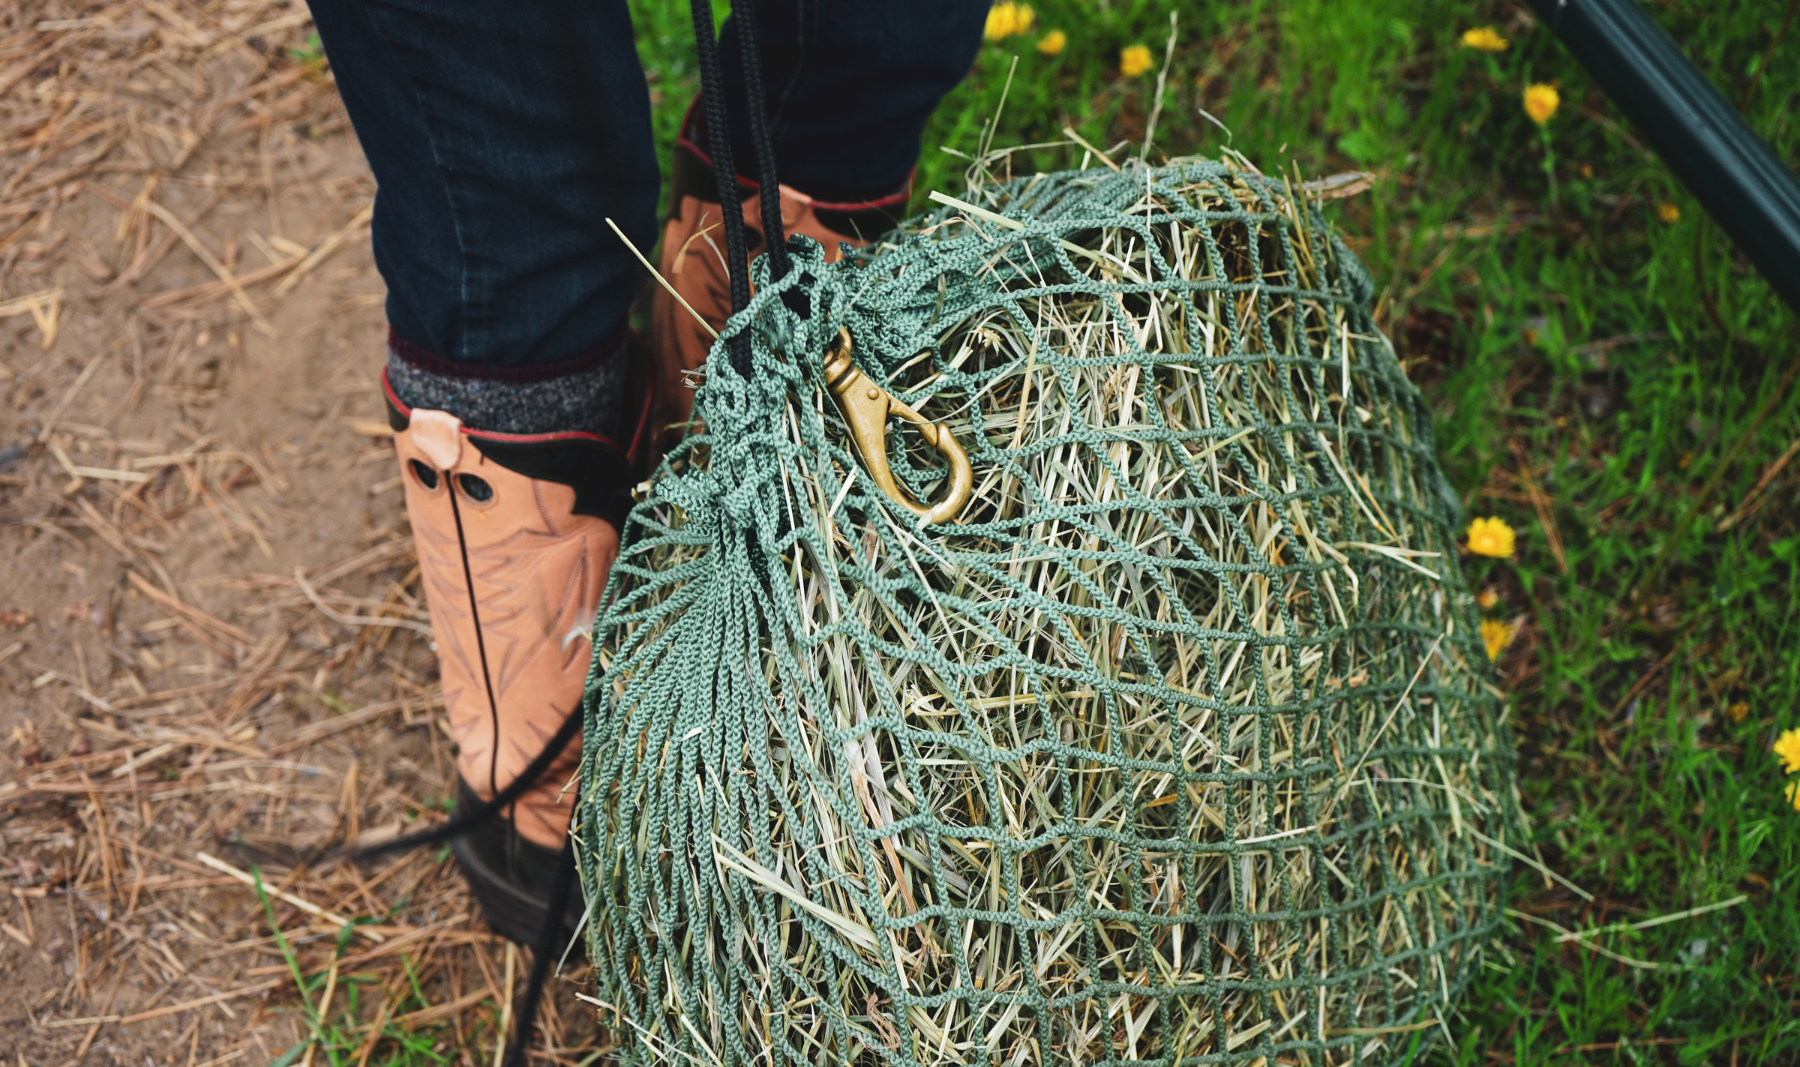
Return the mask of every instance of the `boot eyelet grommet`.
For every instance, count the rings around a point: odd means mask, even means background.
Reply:
[[[495,493],[491,483],[474,474],[462,473],[454,476],[457,487],[465,498],[478,505],[489,505],[494,501]]]
[[[408,463],[408,467],[414,478],[427,493],[435,493],[440,487],[440,473],[419,459],[410,459]]]

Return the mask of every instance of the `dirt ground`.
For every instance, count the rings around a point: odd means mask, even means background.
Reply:
[[[341,1058],[384,1063],[409,1044],[444,1062],[493,1063],[499,1011],[530,962],[489,934],[441,851],[369,863],[295,863],[329,842],[371,837],[438,817],[450,792],[450,754],[412,548],[375,383],[384,350],[383,292],[366,240],[374,186],[330,83],[309,45],[311,26],[300,0],[25,2],[0,10],[0,552],[0,1034],[19,1066],[274,1063],[309,1033],[307,1002],[327,1019]],[[566,977],[539,1044],[538,1060],[577,1063],[600,1047],[577,1000],[580,972]],[[266,914],[255,892],[232,876],[253,866],[284,894]],[[272,914],[308,987],[304,997],[269,921]],[[340,926],[318,913],[365,919],[338,952]]]

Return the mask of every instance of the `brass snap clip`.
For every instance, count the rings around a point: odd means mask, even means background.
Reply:
[[[828,386],[850,430],[854,444],[869,475],[891,500],[922,518],[923,523],[942,523],[955,520],[969,500],[973,487],[972,468],[966,452],[946,427],[929,421],[862,374],[851,359],[851,337],[847,329],[840,328],[835,342],[825,357],[824,369]],[[916,426],[926,442],[950,463],[950,485],[941,502],[928,506],[915,501],[895,480],[888,461],[885,439],[886,421],[892,415]]]

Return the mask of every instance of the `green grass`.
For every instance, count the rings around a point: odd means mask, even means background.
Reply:
[[[1379,318],[1437,410],[1440,453],[1471,514],[1502,516],[1520,531],[1517,560],[1471,562],[1472,576],[1500,595],[1492,616],[1525,621],[1500,665],[1521,758],[1521,791],[1545,862],[1596,896],[1591,904],[1523,869],[1513,889],[1516,911],[1575,929],[1638,921],[1745,896],[1744,904],[1592,941],[1628,964],[1519,920],[1495,950],[1445,1043],[1419,1051],[1428,1064],[1800,1063],[1795,981],[1800,965],[1800,817],[1785,800],[1771,740],[1800,716],[1800,459],[1777,476],[1745,519],[1719,533],[1762,473],[1800,434],[1800,395],[1781,378],[1800,358],[1798,324],[1555,39],[1511,4],[1402,0],[1170,3],[1147,0],[1042,0],[1033,32],[984,49],[970,78],[946,100],[926,135],[918,189],[960,190],[965,163],[939,146],[972,153],[995,110],[1014,54],[1019,61],[994,144],[1056,141],[1065,122],[1102,147],[1143,137],[1157,76],[1119,77],[1119,48],[1145,42],[1160,64],[1173,6],[1182,19],[1153,155],[1238,149],[1264,169],[1299,167],[1308,178],[1354,168],[1378,171],[1378,187],[1332,210],[1380,284]],[[1734,103],[1745,94],[1787,7],[1775,0],[1653,3],[1655,14]],[[664,154],[695,83],[685,4],[634,0]],[[1745,114],[1785,160],[1800,159],[1800,26],[1794,27],[1750,95]],[[1522,87],[1533,80],[1559,84],[1563,107],[1542,132],[1521,111]],[[1498,57],[1457,47],[1462,30],[1494,24],[1514,43]],[[1063,147],[1025,154],[1030,169],[1075,166],[1082,152]],[[1069,46],[1053,59],[1034,50],[1042,30],[1065,29]],[[1561,562],[1519,471],[1522,464],[1564,549]],[[1680,211],[1672,224],[1657,216],[1665,201]],[[1639,336],[1602,350],[1592,342]]]
[[[330,1067],[344,1067],[367,1060],[366,1044],[372,1039],[359,1018],[364,998],[383,995],[378,975],[337,972],[335,961],[329,971],[308,977],[276,918],[273,905],[258,868],[251,863],[254,887],[275,942],[299,994],[300,1014],[309,1034],[277,1058],[269,1067],[289,1067],[292,1063],[317,1061]],[[381,1067],[435,1067],[453,1062],[458,1053],[479,1043],[488,1030],[478,1021],[459,1047],[448,1048],[449,1026],[441,1022],[409,1030],[389,1020],[382,1028],[379,1040],[382,1055],[372,1060]],[[386,1011],[380,1018],[393,1020],[411,1011],[432,1007],[431,999],[418,982],[416,968],[410,956],[403,953],[400,961],[409,985],[400,994],[386,997]],[[342,959],[353,940],[359,920],[340,929],[332,960]],[[322,1012],[319,1006],[329,992],[332,996]],[[365,994],[364,985],[375,986]]]

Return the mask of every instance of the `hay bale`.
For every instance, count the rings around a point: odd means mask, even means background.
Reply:
[[[1044,176],[983,189],[843,265],[808,256],[731,325],[753,333],[757,366],[746,381],[717,348],[696,408],[708,428],[669,460],[633,517],[596,643],[577,838],[602,1002],[626,1063],[789,1064],[1383,1063],[1448,1010],[1499,918],[1506,843],[1516,837],[1510,755],[1455,552],[1456,504],[1433,457],[1428,412],[1370,319],[1367,274],[1309,205],[1242,165],[1197,161],[1157,169]],[[925,526],[874,488],[821,381],[822,355],[845,326],[861,371],[963,442],[974,464],[975,492],[958,523]],[[889,462],[915,499],[928,500],[947,474],[932,448],[891,423]],[[806,318],[781,301],[796,286],[811,300]]]

